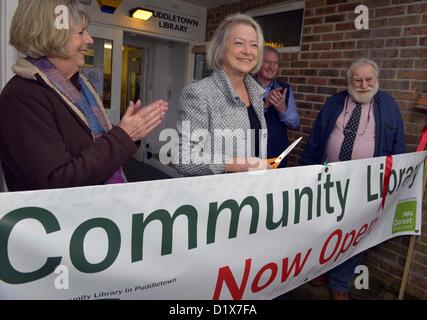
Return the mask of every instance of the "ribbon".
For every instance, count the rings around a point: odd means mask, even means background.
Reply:
[[[417,148],[417,152],[420,151],[424,151],[427,143],[427,124],[423,129],[421,133],[420,141],[418,146]]]
[[[382,202],[381,207],[383,211],[384,209],[385,203],[388,193],[389,184],[392,171],[393,157],[390,155],[386,157],[386,163],[384,176],[384,180],[382,196]]]

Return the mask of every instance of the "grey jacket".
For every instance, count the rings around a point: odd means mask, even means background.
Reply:
[[[174,153],[174,162],[178,171],[186,176],[193,176],[217,174],[224,173],[226,163],[231,159],[237,157],[254,157],[255,149],[252,145],[255,139],[251,136],[249,119],[247,109],[233,88],[230,80],[224,71],[214,71],[212,75],[189,85],[184,88],[179,100],[177,127],[180,141],[179,146]],[[244,80],[251,102],[261,124],[260,149],[260,158],[266,158],[267,143],[267,129],[263,109],[263,101],[264,89],[250,76],[246,76]]]

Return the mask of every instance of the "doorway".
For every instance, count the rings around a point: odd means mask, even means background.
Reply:
[[[135,102],[140,99],[143,105],[147,105],[148,101],[146,93],[147,91],[146,87],[147,83],[148,58],[149,50],[148,48],[143,48],[130,45],[124,44],[122,52],[122,66],[121,109],[121,117],[122,117],[131,101]]]
[[[122,94],[121,113],[125,112],[130,100],[135,101],[140,99],[144,106],[158,99],[168,100],[169,109],[161,125],[154,130],[143,140],[140,148],[134,157],[138,161],[147,163],[170,175],[176,176],[176,170],[159,162],[159,152],[164,143],[158,138],[163,129],[176,129],[178,99],[182,90],[188,79],[188,61],[189,43],[167,40],[130,32],[124,32],[123,40],[122,83],[121,90]]]
[[[96,89],[104,104],[105,109],[112,123],[117,124],[120,120],[120,72],[121,64],[117,62],[122,60],[122,53],[123,35],[122,31],[96,25],[89,25],[89,32],[94,39],[94,45],[88,50],[88,54],[85,58],[85,66],[83,70]]]

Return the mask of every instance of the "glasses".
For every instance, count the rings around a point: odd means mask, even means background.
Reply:
[[[279,65],[279,62],[277,61],[272,61],[264,60],[263,63],[264,64],[268,65],[277,66]]]
[[[350,79],[352,80],[352,82],[359,86],[363,84],[365,81],[368,84],[374,84],[376,82],[377,78],[376,77],[372,77],[362,78],[354,77]]]

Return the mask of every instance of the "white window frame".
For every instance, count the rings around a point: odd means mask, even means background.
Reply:
[[[247,11],[246,14],[254,18],[267,15],[280,13],[297,10],[301,9],[305,9],[305,1],[297,1],[290,3],[284,3],[268,6]],[[293,46],[295,47],[276,48],[280,53],[291,52],[298,52],[301,50],[301,46]],[[301,43],[303,33],[301,29],[300,45]],[[303,23],[302,26],[303,29]]]
[[[109,40],[113,42],[112,59],[112,68],[111,91],[111,105],[109,109],[106,109],[106,113],[113,124],[119,123],[120,119],[121,88],[121,78],[122,58],[123,36],[123,31],[118,29],[95,24],[90,24],[88,30],[92,37],[99,38],[105,40]]]
[[[19,0],[0,0],[0,92],[3,88],[12,77],[13,75],[11,68],[12,65],[15,64],[18,57],[18,53],[13,47],[9,45],[9,35],[11,22],[15,11],[18,5]],[[5,182],[0,160],[0,192],[8,192],[7,187]]]
[[[1,90],[12,77],[13,73],[10,67],[15,64],[18,57],[18,53],[13,47],[9,45],[9,35],[11,22],[15,11],[18,5],[19,1],[17,0],[1,0],[0,5],[0,88]]]

